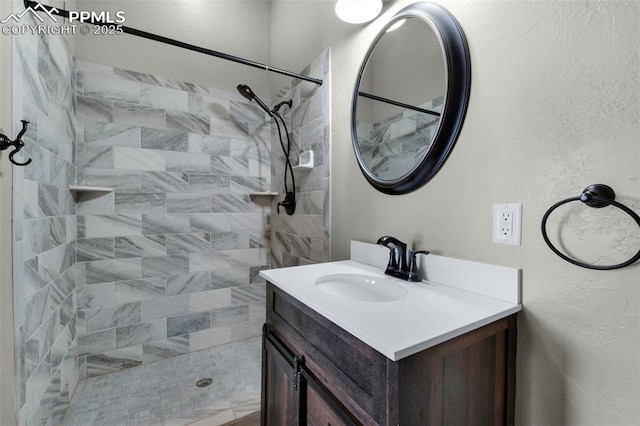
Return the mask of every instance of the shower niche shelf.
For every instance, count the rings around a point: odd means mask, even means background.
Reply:
[[[69,188],[72,194],[74,201],[78,202],[80,197],[83,197],[83,200],[97,198],[113,192],[114,190],[113,188],[105,187],[81,186],[75,185],[70,185]]]
[[[276,192],[251,192],[253,193],[249,193],[249,196],[253,198],[254,197],[274,197],[278,195],[280,193]]]
[[[77,193],[75,194],[88,192],[99,193],[104,193],[113,192],[114,188],[105,187],[83,186],[71,185],[70,184],[69,189],[72,193]]]
[[[293,167],[294,170],[305,171],[312,170],[314,166],[314,158],[313,151],[305,151],[300,154],[299,159],[299,164]]]

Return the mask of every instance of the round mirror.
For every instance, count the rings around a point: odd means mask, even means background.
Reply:
[[[464,119],[470,90],[470,62],[467,44],[461,29],[453,17],[439,5],[421,2],[406,7],[396,14],[377,36],[368,51],[360,68],[353,95],[351,120],[353,144],[360,168],[366,178],[376,189],[389,194],[404,194],[419,188],[432,178],[443,164],[455,143]]]

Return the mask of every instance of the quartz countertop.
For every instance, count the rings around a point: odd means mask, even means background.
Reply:
[[[396,361],[520,311],[522,305],[447,285],[428,281],[413,283],[386,276],[380,268],[352,260],[340,261],[260,271],[261,276],[276,286],[392,360]],[[364,274],[392,280],[407,290],[409,295],[401,300],[380,302],[357,301],[329,294],[319,289],[314,282],[322,276],[339,273],[350,274]],[[486,287],[492,283],[481,283]]]

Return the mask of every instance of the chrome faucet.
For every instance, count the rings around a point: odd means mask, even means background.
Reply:
[[[417,254],[428,254],[428,251],[420,250],[407,250],[407,244],[402,242],[394,237],[388,236],[384,236],[378,239],[377,244],[387,247],[390,251],[389,261],[384,274],[409,281],[416,282],[422,281],[418,267],[416,258]],[[407,263],[407,256],[409,260]]]

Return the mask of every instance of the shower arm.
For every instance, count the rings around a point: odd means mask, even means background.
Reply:
[[[209,49],[183,42],[159,35],[122,25],[118,25],[122,32],[128,34],[163,43],[227,60],[267,71],[272,72],[321,85],[323,84],[323,80],[281,69],[257,62]],[[33,10],[41,9],[46,11],[51,14],[64,17],[69,19],[69,11],[42,4],[36,1],[30,0],[24,0],[24,6]],[[91,19],[86,22],[95,25],[105,26],[114,25],[97,20]]]

